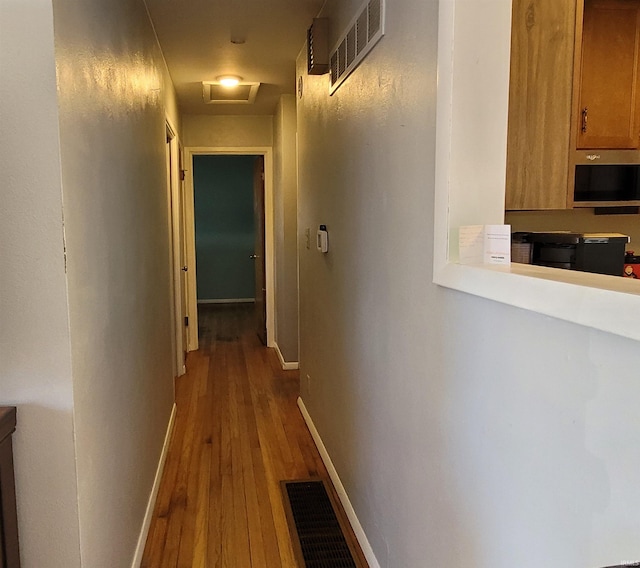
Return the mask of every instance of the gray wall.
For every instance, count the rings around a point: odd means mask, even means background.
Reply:
[[[636,342],[436,286],[432,283],[436,82],[449,80],[436,74],[437,1],[399,0],[387,3],[387,34],[354,74],[330,98],[327,77],[306,77],[304,56],[298,60],[298,74],[304,75],[304,96],[298,104],[299,174],[299,239],[302,243],[305,229],[327,224],[332,250],[325,256],[300,246],[300,311],[302,396],[344,484],[381,567],[388,568],[463,565],[481,568],[514,566],[555,568],[610,565],[640,558],[640,489],[634,472],[640,469],[640,423],[638,415],[640,350]],[[346,25],[361,2],[329,0],[322,15],[330,17],[336,32]],[[491,27],[492,22],[479,20],[476,25]],[[474,115],[468,116],[469,128],[474,129]]]
[[[71,339],[75,438],[82,563],[93,568],[130,566],[145,513],[173,403],[173,364],[171,347],[169,233],[165,155],[165,95],[173,101],[163,59],[142,0],[80,2],[76,0],[57,0],[53,5],[60,116],[61,161]]]
[[[273,146],[273,129],[272,118],[268,116],[223,116],[201,115],[183,115],[183,142],[185,147],[246,147]]]
[[[18,427],[13,439],[22,563],[24,568],[77,568],[80,564],[79,529],[73,427],[73,400],[67,294],[63,240],[63,219],[60,168],[60,155],[53,33],[52,2],[20,2],[0,0],[0,122],[4,131],[0,141],[0,159],[2,204],[0,213],[0,405],[16,405],[18,409]]]
[[[276,341],[285,361],[295,363],[298,359],[298,280],[297,257],[297,189],[296,106],[294,95],[283,95],[280,100],[273,120],[274,126],[274,213],[276,264]]]
[[[3,177],[3,206],[0,212],[2,255],[0,404],[17,404],[19,424],[15,439],[16,479],[23,568],[75,568],[81,565],[94,568],[131,566],[172,406],[173,392],[171,365],[168,224],[165,172],[165,112],[178,128],[174,93],[142,1],[84,3],[64,0],[52,2],[19,2],[0,0],[2,88],[0,110],[5,134],[0,142]]]
[[[255,297],[255,261],[250,259],[255,247],[255,237],[253,179],[254,156],[195,155],[193,176],[194,182],[195,222],[197,279],[197,300],[248,299]]]

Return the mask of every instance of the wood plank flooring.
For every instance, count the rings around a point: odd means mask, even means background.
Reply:
[[[327,472],[296,404],[299,388],[298,372],[282,370],[274,351],[261,346],[254,329],[252,304],[251,305],[207,306],[200,310],[200,350],[188,354],[188,373],[176,381],[176,421],[142,563],[143,568],[187,567],[216,568],[292,568],[296,567],[279,484],[281,480],[315,477],[328,479]]]

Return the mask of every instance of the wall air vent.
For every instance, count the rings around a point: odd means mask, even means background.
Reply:
[[[342,83],[360,63],[384,34],[385,8],[385,0],[366,0],[337,42],[336,46],[330,53],[329,63],[330,81],[330,94],[334,93]]]
[[[253,104],[257,95],[260,82],[250,82],[252,83],[242,82],[234,87],[228,87],[223,85],[217,81],[210,81],[208,82],[203,82],[203,99],[206,104]]]
[[[312,25],[308,31],[308,40],[307,44],[308,50],[308,73],[311,75],[321,75],[329,72],[329,46],[328,42],[329,22],[328,18],[315,18]]]

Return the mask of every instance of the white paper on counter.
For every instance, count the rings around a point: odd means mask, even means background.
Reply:
[[[460,226],[459,231],[459,264],[482,264],[509,265],[511,261],[511,225],[473,225],[471,226]]]
[[[486,225],[484,236],[484,264],[509,265],[511,261],[511,225]]]
[[[460,264],[480,264],[484,263],[485,236],[485,225],[474,225],[472,226],[461,226],[459,229],[459,260]]]

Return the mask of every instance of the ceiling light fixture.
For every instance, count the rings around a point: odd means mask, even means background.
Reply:
[[[203,82],[203,99],[205,104],[253,104],[256,98],[260,83],[256,82],[242,82],[237,86],[232,88],[226,87],[218,81],[213,82]]]
[[[243,78],[235,75],[224,75],[216,77],[218,83],[226,87],[237,87],[242,80]]]

